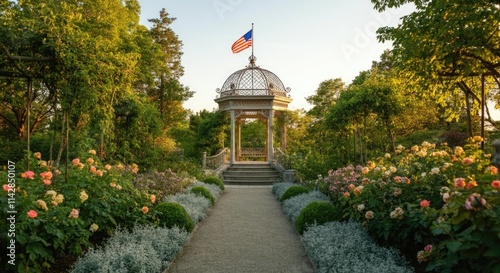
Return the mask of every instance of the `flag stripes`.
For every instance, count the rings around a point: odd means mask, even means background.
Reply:
[[[238,53],[252,46],[252,30],[250,30],[244,35],[234,42],[234,43],[231,48],[233,53]]]

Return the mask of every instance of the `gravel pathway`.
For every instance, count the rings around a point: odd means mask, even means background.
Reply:
[[[313,266],[308,257],[292,224],[283,212],[281,206],[272,193],[270,186],[227,186],[225,190],[209,213],[207,218],[200,223],[181,254],[168,269],[167,273],[248,273],[252,272],[265,273],[305,273],[314,272]]]

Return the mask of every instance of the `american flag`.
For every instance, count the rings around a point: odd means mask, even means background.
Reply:
[[[252,30],[251,30],[241,37],[235,42],[234,43],[231,48],[233,53],[238,53],[252,46]]]

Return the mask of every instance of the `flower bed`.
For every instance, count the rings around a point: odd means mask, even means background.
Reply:
[[[342,210],[345,220],[352,219],[363,223],[376,241],[385,245],[398,247],[418,271],[447,272],[500,272],[500,193],[500,183],[497,179],[497,169],[489,163],[491,155],[483,153],[479,148],[480,137],[474,137],[466,147],[449,148],[446,144],[439,146],[426,142],[408,149],[399,145],[395,155],[388,154],[369,163],[365,166],[349,167],[330,172],[324,181],[323,190],[330,195],[333,202]]]
[[[120,230],[113,236],[100,248],[88,252],[78,260],[71,273],[96,272],[136,272],[141,273],[158,272],[163,272],[181,251],[183,246],[188,242],[189,236],[189,232],[176,227],[170,228],[166,228],[147,226],[137,226],[130,232]],[[211,206],[210,201],[205,197],[191,193],[177,193],[179,194],[164,197],[164,201],[177,203],[184,207],[192,219],[194,223],[201,221],[206,215]],[[202,183],[204,182],[197,182],[192,185],[210,188],[214,193],[216,197],[220,196],[221,190],[218,186]]]
[[[139,168],[134,164],[128,165],[118,164],[114,165],[102,164],[98,159],[95,150],[91,150],[82,159],[76,158],[70,162],[67,173],[53,167],[45,161],[40,153],[34,153],[30,163],[31,169],[27,171],[22,169],[27,162],[20,162],[16,164],[15,172],[0,171],[0,180],[7,181],[12,176],[12,183],[3,185],[4,194],[0,195],[1,215],[2,219],[7,219],[8,213],[7,206],[12,202],[7,199],[15,200],[16,219],[15,226],[15,238],[7,233],[9,229],[7,221],[0,221],[0,243],[5,246],[10,240],[15,239],[15,266],[8,264],[3,258],[0,269],[35,272],[49,270],[56,260],[67,255],[78,256],[95,243],[113,234],[119,225],[124,230],[129,230],[138,225],[158,226],[158,219],[155,207],[159,198],[185,190],[195,180],[186,176],[180,176],[172,172],[137,175]]]
[[[362,272],[413,272],[413,270],[399,254],[396,250],[392,249],[383,248],[379,246],[370,238],[365,229],[358,224],[353,222],[346,223],[334,222],[328,222],[322,225],[316,225],[308,226],[305,232],[301,235],[301,239],[308,255],[314,264],[318,272],[347,272],[351,273]],[[305,208],[309,205],[318,202],[325,202],[330,205],[330,198],[326,195],[318,191],[312,191],[287,199],[283,204],[283,209],[287,215],[295,225],[298,217]],[[273,185],[273,189],[278,189],[272,192],[279,198],[279,194],[283,194],[287,188],[291,187],[290,183],[277,183]]]

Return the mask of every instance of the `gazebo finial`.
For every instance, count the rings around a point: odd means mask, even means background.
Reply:
[[[255,66],[256,60],[257,58],[252,54],[249,58],[250,63],[249,66],[250,67],[255,67],[256,65]]]

